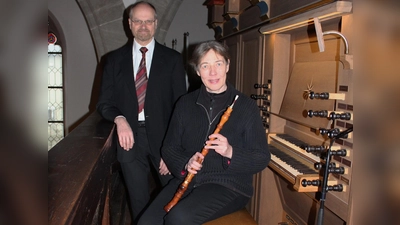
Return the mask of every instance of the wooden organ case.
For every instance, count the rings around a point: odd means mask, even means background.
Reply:
[[[326,194],[324,204],[323,225],[345,225],[352,224],[352,212],[353,204],[351,192],[351,181],[354,157],[352,132],[345,137],[336,139],[335,135],[353,127],[353,100],[352,39],[352,1],[346,1],[278,1],[206,1],[209,10],[213,10],[213,17],[218,11],[224,18],[224,22],[209,20],[209,26],[216,31],[216,39],[221,41],[230,49],[231,61],[228,81],[234,84],[237,88],[257,101],[259,106],[272,156],[269,167],[254,176],[254,195],[247,208],[260,225],[280,224],[285,225],[301,225],[316,224],[321,196],[321,182],[325,171],[326,153],[331,140],[335,139],[331,151],[335,153],[330,159],[330,171],[327,184],[330,189]],[[321,22],[322,31],[333,30],[343,35],[327,34],[322,37],[325,49],[321,53],[312,17],[324,18],[325,13],[333,11],[341,13]],[[262,12],[263,8],[259,4],[267,4],[269,8],[268,13]],[[292,26],[300,21],[308,21],[302,26]]]
[[[284,57],[286,59],[288,76],[276,75],[273,68],[271,80],[270,101],[266,103],[270,106],[269,117],[268,138],[272,159],[269,168],[273,174],[274,179],[268,185],[277,185],[283,212],[283,224],[315,224],[321,196],[321,186],[305,185],[304,181],[323,181],[323,171],[315,168],[316,164],[320,166],[327,160],[322,156],[305,151],[314,148],[319,148],[324,152],[329,146],[331,137],[322,134],[328,130],[337,129],[343,131],[353,126],[352,77],[352,71],[347,62],[340,61],[345,53],[343,41],[333,36],[325,37],[325,52],[319,52],[316,37],[310,37],[310,26],[303,29],[298,29],[278,34],[272,34],[266,41],[274,40],[274,46],[281,45],[281,52],[274,52],[274,59],[281,57],[281,64],[275,65],[285,67]],[[340,172],[329,174],[328,185],[332,187],[344,187],[338,191],[328,191],[325,204],[324,224],[350,224],[351,218],[351,175],[353,156],[353,142],[351,134],[345,139],[339,139],[334,142],[332,150],[345,150],[346,154],[339,156],[333,156],[332,165],[337,168],[342,168]],[[339,19],[334,19],[323,24],[324,29],[344,31],[343,26],[350,22],[350,16],[344,16]],[[320,99],[310,98],[314,92],[327,92],[333,99]],[[260,201],[260,210],[263,211],[263,205],[268,203],[268,201]],[[329,116],[334,115],[348,115],[335,119]],[[261,100],[261,105],[265,105],[265,100]],[[278,85],[287,82],[286,86]]]

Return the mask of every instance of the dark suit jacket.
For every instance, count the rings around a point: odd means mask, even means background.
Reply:
[[[160,150],[165,133],[173,110],[174,104],[179,97],[186,93],[186,84],[184,67],[181,54],[156,42],[153,55],[145,100],[145,105],[146,129],[151,150],[152,155],[160,160]],[[110,53],[107,57],[104,67],[100,95],[97,107],[98,112],[107,120],[114,121],[115,117],[119,115],[125,116],[133,131],[135,136],[138,128],[138,104],[135,86],[132,55],[132,42],[129,43],[118,49]],[[135,156],[135,146],[129,151],[124,151],[117,140],[117,148],[118,160],[121,162],[128,162],[133,160]]]

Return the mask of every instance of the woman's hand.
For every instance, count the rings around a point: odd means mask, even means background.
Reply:
[[[227,158],[231,159],[232,157],[233,150],[227,139],[227,138],[220,134],[211,134],[209,137],[210,140],[206,141],[206,144],[205,148],[209,149],[213,149],[219,154]]]
[[[159,169],[159,173],[162,175],[164,175],[171,174],[167,166],[163,160],[162,158],[160,161]]]
[[[201,169],[202,168],[202,164],[197,161],[203,162],[202,161],[204,160],[204,156],[199,152],[196,152],[189,160],[185,167],[187,171],[193,174],[197,174],[197,171]]]

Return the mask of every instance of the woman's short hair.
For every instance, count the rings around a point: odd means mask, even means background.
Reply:
[[[230,59],[228,48],[217,41],[212,40],[210,41],[202,42],[196,46],[193,52],[192,57],[190,61],[190,65],[197,71],[201,59],[211,50],[215,51],[216,53],[220,55],[225,59],[226,63],[228,63]]]

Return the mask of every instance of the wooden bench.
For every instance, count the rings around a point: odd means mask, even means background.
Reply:
[[[238,211],[219,218],[208,222],[202,225],[257,225],[257,223],[253,218],[248,212],[245,208],[243,209]]]

